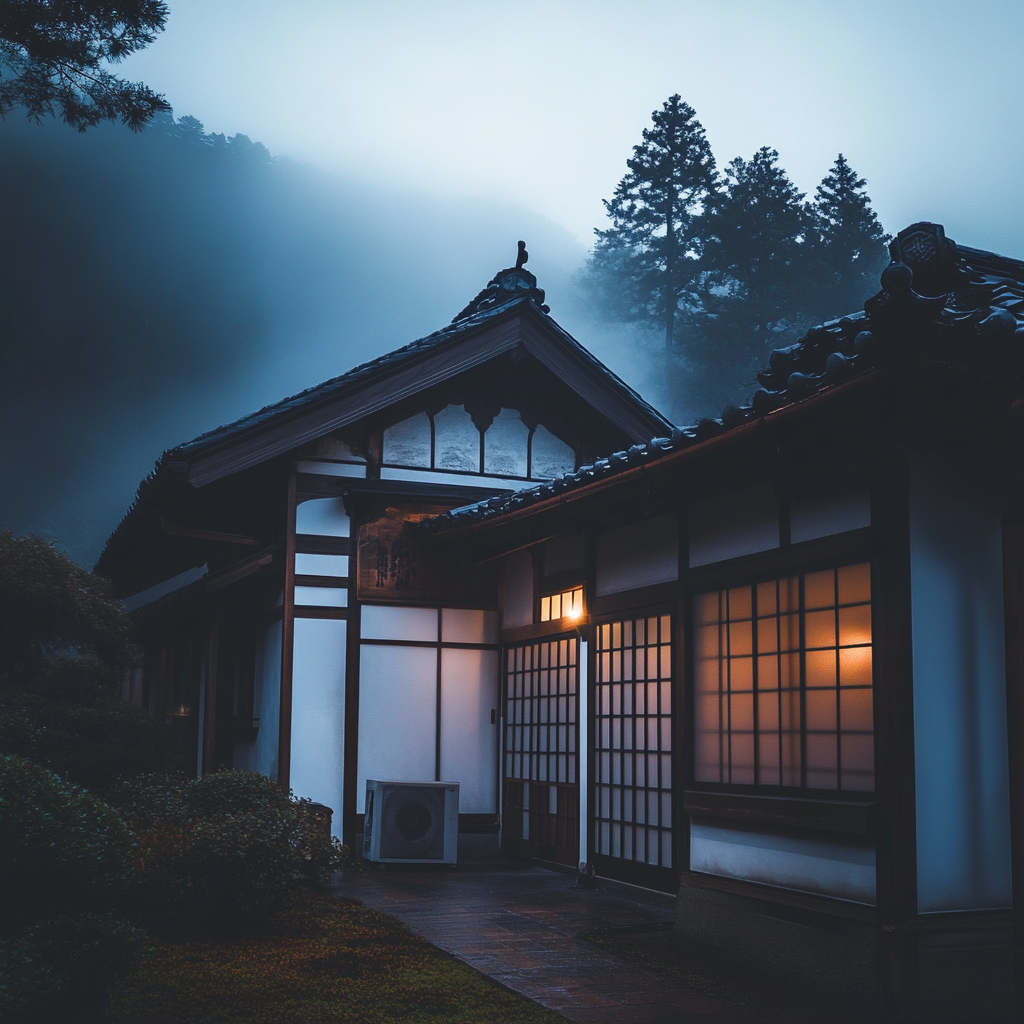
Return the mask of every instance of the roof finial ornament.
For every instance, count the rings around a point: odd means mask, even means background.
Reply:
[[[516,269],[521,270],[528,260],[529,256],[526,247],[525,241],[519,239],[518,244],[518,252],[516,264]]]

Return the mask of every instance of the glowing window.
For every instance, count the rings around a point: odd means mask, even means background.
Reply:
[[[541,598],[540,619],[543,622],[567,617],[572,618],[579,618],[583,612],[583,591],[581,586],[566,591]]]
[[[870,566],[864,563],[697,595],[695,603],[695,774],[697,781],[869,792],[874,788],[873,712]]]

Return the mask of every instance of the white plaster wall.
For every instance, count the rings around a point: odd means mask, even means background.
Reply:
[[[791,541],[795,543],[825,537],[860,528],[870,526],[870,493],[867,487],[859,488],[841,488],[799,489],[792,495],[790,507],[790,521]]]
[[[597,541],[596,564],[596,589],[598,597],[678,579],[678,522],[674,514],[668,514],[599,534]]]
[[[259,637],[255,669],[254,702],[254,716],[259,717],[259,730],[253,742],[235,742],[233,752],[233,763],[235,767],[256,770],[273,779],[278,777],[280,678],[282,651],[282,622],[278,620],[266,626]]]
[[[296,534],[344,537],[348,537],[350,530],[350,520],[345,510],[343,498],[323,498],[303,501],[296,507]]]
[[[915,457],[911,464],[911,555],[919,911],[930,912],[1008,907],[1011,901],[1008,776],[1000,512],[983,482],[965,470]]]
[[[435,641],[438,639],[438,616],[436,608],[382,606],[378,605],[364,605],[361,614],[361,635],[364,639]]]
[[[342,620],[296,618],[294,624],[294,644],[292,690],[291,787],[295,794],[329,806],[333,809],[332,830],[341,837],[344,757],[344,719],[347,622]]]
[[[364,812],[366,778],[388,781],[435,781],[435,769],[437,713],[437,648],[398,646],[379,646],[363,644],[360,653],[357,813]]]
[[[460,786],[460,813],[492,813],[496,811],[498,726],[497,721],[499,674],[498,652],[493,650],[443,649],[441,657],[441,705],[440,776],[442,781],[457,781]],[[493,711],[496,722],[490,722]]]
[[[509,556],[505,561],[504,601],[503,610],[503,628],[510,628],[529,624],[533,622],[534,580],[533,560],[529,551],[521,551]]]
[[[689,517],[689,566],[694,567],[779,547],[779,514],[777,500],[773,486],[762,486],[720,496],[691,506]]]
[[[543,571],[545,575],[550,575],[585,566],[586,556],[585,542],[583,536],[576,534],[567,534],[546,542],[543,546]]]
[[[496,644],[498,639],[497,630],[497,612],[489,610],[443,608],[442,614],[441,640],[445,643],[461,643]]]
[[[714,875],[756,882],[873,905],[875,901],[875,863],[874,850],[869,843],[833,842],[784,836],[702,822],[692,821],[690,828],[690,850],[691,870]]]

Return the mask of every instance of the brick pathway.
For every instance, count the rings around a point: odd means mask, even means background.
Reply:
[[[461,865],[457,868],[397,866],[349,873],[334,885],[335,892],[396,916],[429,941],[515,991],[580,1022],[645,1022],[649,1024],[737,1024],[751,1019],[728,1010],[711,998],[574,938],[588,928],[640,926],[672,920],[674,898],[602,881],[597,891],[573,890],[572,876],[526,864],[503,862],[485,866]]]

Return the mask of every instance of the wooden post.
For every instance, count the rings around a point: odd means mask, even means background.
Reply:
[[[882,457],[872,487],[871,509],[873,540],[872,575],[872,623],[874,654],[874,708],[876,791],[878,808],[876,866],[877,955],[880,978],[885,993],[898,1001],[913,996],[917,989],[917,934],[905,926],[917,916],[916,810],[913,699],[913,651],[911,593],[909,463],[905,455]]]
[[[207,633],[204,707],[203,718],[203,734],[200,738],[202,757],[202,775],[216,769],[216,720],[219,656],[220,616],[214,612]]]
[[[1015,1021],[1024,1022],[1024,810],[1021,805],[1024,800],[1024,521],[1003,523],[1003,562],[1009,779],[1011,822],[1013,929],[1013,962],[1015,993]]]
[[[348,623],[346,633],[346,653],[342,815],[342,839],[358,859],[363,851],[355,848],[355,836],[357,831],[359,714],[361,607],[358,595],[358,523],[354,513],[350,518]]]
[[[279,732],[278,755],[278,783],[285,792],[290,791],[290,763],[292,716],[292,689],[294,638],[294,595],[296,531],[297,481],[294,466],[288,481],[287,499],[284,586],[282,618],[282,658],[280,684]]]

